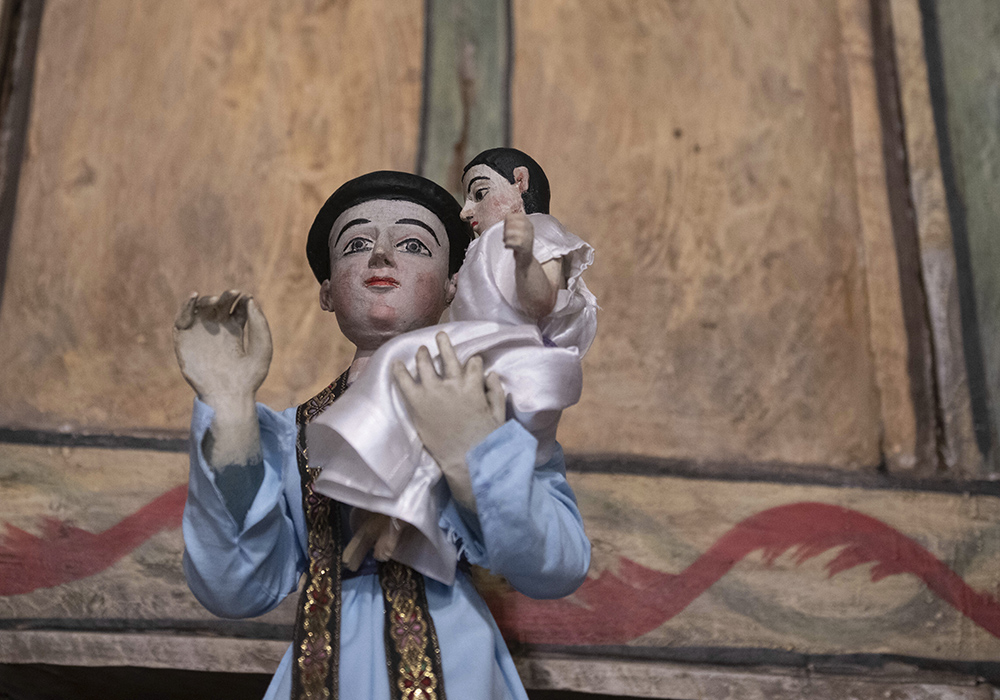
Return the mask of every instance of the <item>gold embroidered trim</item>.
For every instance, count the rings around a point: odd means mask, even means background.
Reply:
[[[338,698],[339,672],[339,636],[341,612],[341,561],[343,540],[339,502],[314,492],[313,483],[318,470],[309,468],[305,426],[347,389],[347,371],[333,383],[297,409],[297,458],[303,490],[303,503],[308,529],[309,565],[305,587],[300,598],[294,642],[296,653],[292,682],[292,698],[296,700],[313,699],[334,700]],[[379,565],[379,577],[386,603],[384,639],[390,690],[393,700],[446,700],[438,639],[429,613],[423,577],[405,565],[391,561]]]
[[[305,587],[300,598],[295,637],[297,651],[293,677],[292,697],[327,700],[338,697],[339,665],[339,638],[342,535],[339,503],[314,492],[313,483],[317,470],[309,469],[304,427],[346,390],[346,372],[316,396],[300,406],[297,411],[297,458],[303,490],[303,503],[308,531],[309,566]]]
[[[422,576],[403,564],[390,560],[379,565],[379,576],[386,603],[385,634],[386,656],[390,679],[390,689],[395,700],[445,700],[438,641],[428,610]]]

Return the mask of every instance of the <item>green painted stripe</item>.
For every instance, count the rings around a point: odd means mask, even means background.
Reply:
[[[417,171],[459,195],[462,166],[482,150],[508,144],[510,130],[511,12],[510,0],[426,0],[424,79],[422,119]]]

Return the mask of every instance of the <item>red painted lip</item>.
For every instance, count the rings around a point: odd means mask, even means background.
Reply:
[[[398,281],[396,279],[389,277],[374,276],[367,279],[364,283],[366,287],[393,287],[397,288],[400,286]]]

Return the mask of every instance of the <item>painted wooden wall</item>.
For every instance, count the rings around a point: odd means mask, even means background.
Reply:
[[[20,26],[38,10],[37,53],[12,95],[33,75],[21,160],[0,172],[0,201],[14,191],[0,317],[0,661],[270,671],[283,651],[293,613],[287,604],[259,621],[218,621],[197,604],[183,582],[179,525],[187,470],[182,438],[192,398],[174,363],[169,324],[186,293],[240,287],[255,293],[272,323],[276,358],[259,398],[278,408],[306,399],[345,367],[351,350],[319,304],[303,253],[306,229],[326,195],[352,175],[379,168],[418,170],[453,188],[457,164],[504,139],[538,157],[553,183],[553,214],[598,248],[588,282],[602,305],[599,336],[585,362],[585,397],[565,416],[560,432],[595,553],[591,576],[567,601],[533,603],[483,575],[480,583],[532,686],[587,690],[588,658],[654,660],[668,677],[671,662],[711,665],[720,683],[742,684],[719,663],[839,669],[863,659],[860,678],[887,663],[931,668],[1000,679],[999,490],[989,482],[974,434],[955,266],[923,52],[922,20],[916,0],[637,2],[477,2],[137,3],[114,0],[24,2]],[[692,697],[678,675],[633,687],[625,664],[591,688],[656,697]],[[13,107],[2,114],[7,142],[19,136]],[[969,679],[933,680],[954,690]]]

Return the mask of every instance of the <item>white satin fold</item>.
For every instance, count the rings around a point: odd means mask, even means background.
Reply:
[[[548,215],[530,215],[536,227],[536,256],[563,257],[572,273],[552,315],[543,320],[541,330],[516,308],[512,254],[502,246],[502,222],[472,243],[459,275],[458,293],[451,309],[451,322],[403,334],[386,343],[371,357],[364,372],[339,399],[307,425],[306,434],[310,465],[322,469],[314,484],[316,491],[349,505],[395,517],[415,526],[405,534],[393,558],[449,586],[454,580],[458,552],[437,524],[448,495],[439,467],[426,452],[410,420],[391,373],[392,364],[399,359],[414,374],[416,351],[427,346],[440,370],[435,334],[447,333],[462,364],[476,354],[483,359],[485,373],[497,373],[508,396],[507,414],[525,426],[538,441],[536,464],[545,464],[553,455],[560,412],[578,401],[582,390],[581,358],[596,333],[596,301],[579,276],[592,260],[592,248],[565,230]],[[556,336],[557,348],[542,340],[549,320]],[[493,321],[474,317],[488,314]]]

